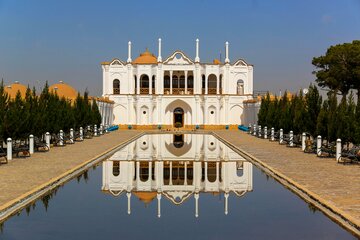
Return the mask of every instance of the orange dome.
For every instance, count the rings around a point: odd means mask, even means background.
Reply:
[[[4,89],[6,93],[10,96],[10,98],[14,99],[15,98],[18,91],[20,91],[21,97],[24,98],[25,98],[27,87],[24,85],[17,82],[14,83],[5,87]]]
[[[157,58],[152,53],[151,54],[147,48],[146,51],[140,54],[140,56],[135,59],[132,63],[135,64],[157,64]]]
[[[151,202],[157,195],[157,192],[133,192],[134,195],[138,197],[141,201],[147,204]]]
[[[53,91],[55,93],[61,98],[62,97],[66,97],[64,98],[69,99],[71,100],[76,99],[77,95],[77,91],[74,88],[67,84],[62,81],[60,81],[60,82],[49,87],[49,91]]]
[[[222,62],[218,59],[214,59],[213,62],[213,64],[220,65],[221,63]]]

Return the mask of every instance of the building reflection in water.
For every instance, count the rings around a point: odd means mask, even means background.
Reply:
[[[228,215],[228,203],[229,193],[232,192],[239,197],[252,190],[252,164],[233,151],[221,142],[211,135],[191,134],[174,135],[170,134],[153,134],[143,136],[115,153],[111,158],[103,162],[103,169],[102,190],[116,196],[126,194],[128,201],[128,214],[131,214],[131,198],[132,194],[147,204],[157,198],[158,216],[161,217],[161,199],[165,197],[175,204],[180,205],[192,196],[195,200],[195,217],[199,216],[199,201],[200,193],[224,194],[225,203],[224,212]]]

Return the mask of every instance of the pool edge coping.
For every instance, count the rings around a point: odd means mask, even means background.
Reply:
[[[246,158],[253,163],[263,171],[268,174],[284,186],[293,192],[305,201],[312,204],[318,208],[322,212],[331,219],[339,224],[356,236],[360,238],[360,222],[356,219],[350,215],[329,202],[317,194],[308,189],[282,173],[276,170],[267,164],[250,154],[226,140],[215,132],[213,131],[210,133],[237,153]]]
[[[7,220],[7,219],[21,210],[29,204],[35,201],[42,196],[48,192],[64,184],[82,172],[90,168],[96,164],[100,162],[128,144],[129,143],[141,137],[147,133],[143,131],[133,136],[110,148],[90,159],[83,162],[61,174],[36,187],[14,199],[0,206],[0,223],[2,223]]]

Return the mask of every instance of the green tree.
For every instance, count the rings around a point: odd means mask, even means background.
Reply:
[[[5,128],[4,124],[5,118],[5,114],[7,113],[8,109],[9,97],[7,93],[5,92],[3,80],[2,80],[0,84],[0,144],[5,140],[4,135],[4,128]]]
[[[328,129],[327,131],[328,125],[328,121],[329,105],[328,100],[325,100],[323,103],[317,118],[316,123],[316,135],[327,136],[328,134]],[[313,137],[316,137],[314,134]]]
[[[92,107],[91,105],[92,111],[91,110],[92,114],[92,124],[100,125],[101,123],[102,117],[101,119],[101,114],[100,114],[98,106],[95,97],[92,102]]]
[[[312,84],[310,84],[308,91],[308,92],[305,96],[305,121],[304,125],[306,126],[306,131],[310,133],[313,137],[316,133],[317,125],[318,114],[319,115],[322,105],[322,99],[316,86]]]

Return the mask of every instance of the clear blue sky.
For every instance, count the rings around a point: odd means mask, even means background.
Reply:
[[[360,38],[360,0],[302,0],[294,1],[284,0],[262,1],[258,0],[210,1],[199,0],[189,1],[133,1],[129,1],[39,0],[0,0],[0,76],[7,84],[16,81],[32,85],[43,85],[47,79],[50,84],[63,80],[82,92],[87,88],[92,95],[101,95],[102,77],[100,62],[116,58],[127,60],[127,43],[130,39],[133,43],[133,59],[147,47],[157,55],[157,37],[163,38],[163,57],[167,56],[175,50],[180,49],[193,58],[195,54],[195,38],[200,38],[200,58],[204,63],[219,57],[220,52],[224,53],[224,41],[230,41],[230,61],[242,58],[254,65],[254,85],[256,90],[269,90],[275,92],[287,89],[293,91],[307,86],[315,79],[311,73],[314,69],[311,63],[312,57],[322,55],[330,45],[351,41]]]

